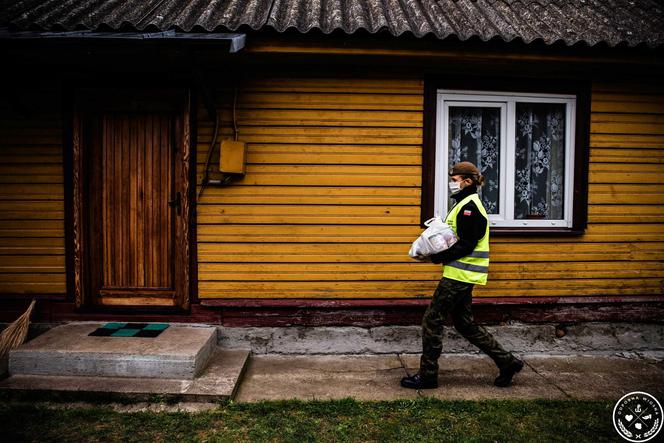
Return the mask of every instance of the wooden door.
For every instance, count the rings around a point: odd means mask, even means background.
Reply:
[[[164,96],[154,97],[133,95],[124,102],[115,97],[104,100],[96,92],[98,102],[83,100],[78,110],[81,147],[79,154],[81,191],[83,199],[81,210],[82,303],[100,306],[188,306],[189,300],[189,173],[188,107],[174,97],[172,103],[164,102]]]

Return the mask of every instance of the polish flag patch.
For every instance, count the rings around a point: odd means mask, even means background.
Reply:
[[[472,211],[470,210],[464,210],[463,213],[464,216],[470,216],[472,213]]]

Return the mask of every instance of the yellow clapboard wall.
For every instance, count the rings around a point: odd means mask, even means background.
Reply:
[[[200,298],[277,297],[340,298],[429,297],[441,273],[438,266],[413,262],[406,256],[411,241],[419,234],[423,88],[419,79],[264,78],[249,81],[241,87],[236,111],[240,139],[249,142],[247,177],[228,186],[206,188],[199,203],[197,216],[199,292]],[[664,290],[664,89],[651,89],[634,84],[593,84],[592,105],[588,231],[583,237],[493,237],[490,283],[486,288],[477,288],[476,296],[546,296],[661,295]],[[44,107],[26,117],[1,108],[0,129],[0,294],[65,295],[64,206],[62,124],[58,106]],[[213,128],[202,107],[199,111],[198,174],[199,181]],[[231,137],[231,90],[218,89],[216,99],[222,112],[222,136]],[[57,102],[42,91],[27,99],[44,104]],[[211,171],[218,162],[218,150],[213,157]]]
[[[62,121],[60,111],[50,111],[58,108],[56,95],[42,91],[26,91],[20,95],[22,102],[40,106],[28,106],[27,114],[21,114],[20,110],[0,107],[0,294],[51,295],[62,296],[66,291],[65,256]]]
[[[419,235],[422,138],[423,82],[418,79],[255,78],[240,85],[235,112],[240,139],[248,143],[247,176],[226,186],[205,188],[198,207],[199,297],[204,298],[393,298],[430,296],[441,274],[440,266],[415,262],[406,255],[411,242]],[[664,89],[652,91],[639,86],[595,83],[592,92],[591,153],[589,196],[589,228],[583,237],[494,237],[491,243],[492,261],[489,286],[476,288],[476,296],[559,296],[648,295],[664,293]],[[200,181],[213,128],[202,107],[199,111],[198,176]],[[218,89],[215,96],[222,116],[221,138],[232,137],[232,90]],[[218,167],[218,149],[216,145],[210,172]]]

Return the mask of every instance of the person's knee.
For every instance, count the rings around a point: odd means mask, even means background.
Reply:
[[[423,317],[422,322],[422,327],[431,330],[439,328],[442,326],[442,318],[436,313],[431,311],[427,311]]]

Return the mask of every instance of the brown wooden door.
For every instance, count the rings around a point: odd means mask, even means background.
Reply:
[[[188,130],[184,130],[187,120],[176,100],[172,107],[154,103],[147,98],[142,101],[133,96],[134,109],[125,109],[121,101],[114,98],[94,104],[89,102],[80,108],[82,141],[82,187],[88,204],[83,206],[83,253],[84,299],[89,304],[105,306],[188,306],[188,291],[189,252],[188,241]]]

